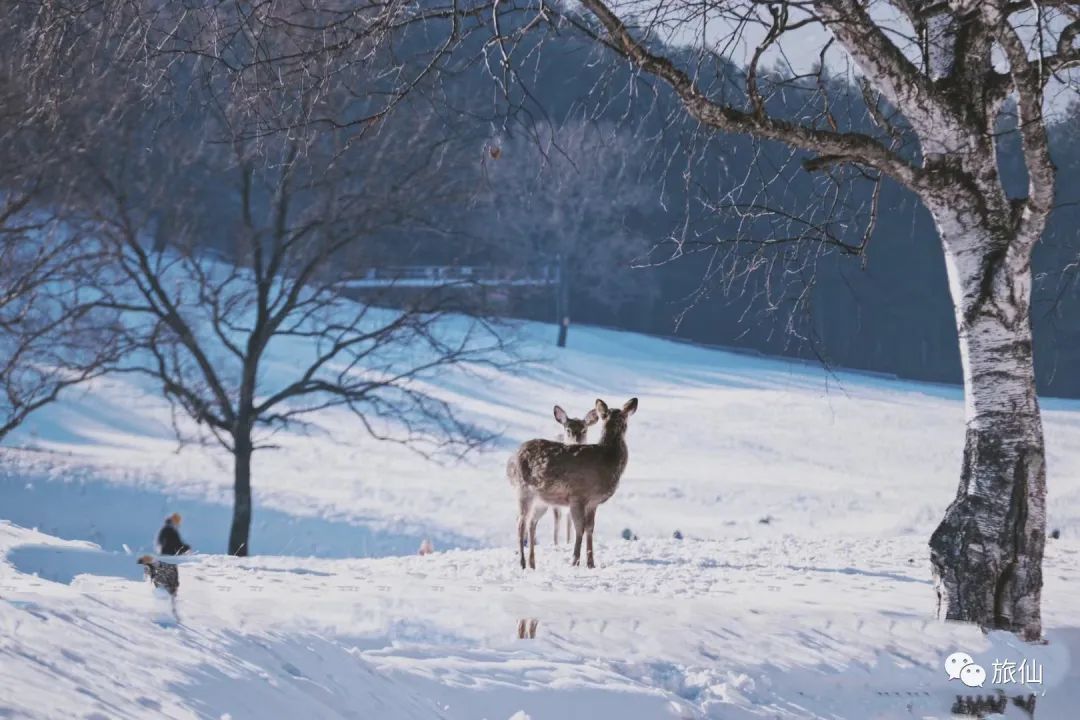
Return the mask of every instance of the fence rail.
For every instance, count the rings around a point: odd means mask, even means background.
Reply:
[[[516,274],[487,266],[450,266],[418,265],[370,268],[359,276],[343,282],[340,287],[352,289],[395,287],[457,287],[466,288],[472,286],[495,287],[550,286],[557,284],[559,280],[557,266],[544,266],[528,274]]]

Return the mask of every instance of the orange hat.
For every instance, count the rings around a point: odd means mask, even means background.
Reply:
[[[166,519],[175,525],[179,525],[181,522],[181,515],[175,512]]]

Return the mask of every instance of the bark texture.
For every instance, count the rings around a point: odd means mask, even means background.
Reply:
[[[937,584],[940,615],[945,619],[972,621],[987,629],[1006,629],[1032,641],[1041,638],[1041,568],[1045,538],[1045,456],[1040,411],[1035,389],[1030,320],[1030,240],[1016,234],[1005,217],[995,232],[993,224],[940,206],[934,212],[942,237],[956,313],[964,377],[966,433],[961,476],[956,496],[930,540],[931,558]]]

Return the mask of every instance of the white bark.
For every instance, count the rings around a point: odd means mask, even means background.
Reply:
[[[1032,640],[1041,638],[1041,566],[1045,537],[1045,458],[1040,413],[1035,387],[1030,319],[1031,241],[1014,233],[1015,223],[1009,216],[994,218],[957,210],[956,203],[931,206],[943,242],[950,286],[955,307],[965,387],[966,437],[962,472],[957,495],[929,542],[939,595],[939,613],[946,619],[976,621],[985,628],[1008,629]]]
[[[912,76],[904,58],[896,55],[868,20],[844,23],[861,11],[857,3],[816,3],[823,16],[833,19],[833,32],[882,94],[901,107],[918,136],[926,172],[910,184],[933,214],[942,240],[957,325],[964,377],[966,428],[964,459],[957,495],[930,541],[931,557],[937,581],[940,614],[947,619],[973,621],[985,628],[1008,629],[1032,640],[1041,638],[1041,567],[1045,537],[1045,452],[1034,376],[1030,319],[1031,251],[1043,228],[1053,193],[1053,169],[1044,158],[1046,147],[1044,129],[1024,130],[1025,150],[1032,182],[1028,199],[1017,213],[999,181],[994,142],[981,125],[992,126],[995,107],[971,106],[968,117],[957,113],[925,76]],[[931,19],[930,79],[949,77],[956,69],[956,17],[943,15]],[[968,52],[985,53],[985,39],[967,39]],[[1027,116],[1040,121],[1029,109]]]

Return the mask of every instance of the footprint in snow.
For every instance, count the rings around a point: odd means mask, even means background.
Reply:
[[[161,703],[158,701],[148,697],[142,696],[136,700],[138,704],[149,709],[160,712],[161,710]]]
[[[76,653],[69,650],[65,648],[61,648],[61,655],[66,659],[76,664],[85,664],[85,659],[81,656]]]

